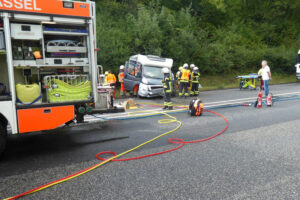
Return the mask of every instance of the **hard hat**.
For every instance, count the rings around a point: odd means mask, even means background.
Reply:
[[[121,65],[120,68],[121,70],[124,69],[124,65]]]
[[[109,74],[107,70],[105,73],[105,75],[108,75]]]
[[[188,64],[186,62],[183,66],[183,68],[189,67],[188,66]]]
[[[166,74],[169,73],[169,69],[167,68],[163,68],[162,71],[162,73]]]
[[[300,50],[299,48],[298,54],[300,54]]]
[[[181,65],[179,68],[179,70],[180,72],[183,68]]]
[[[196,65],[192,64],[191,63],[190,68],[194,68],[195,66]]]
[[[194,67],[193,71],[199,71],[198,67]]]

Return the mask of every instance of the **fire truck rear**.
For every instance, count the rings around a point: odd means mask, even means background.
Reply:
[[[106,86],[102,88],[98,84],[99,74],[97,64],[96,29],[95,3],[91,1],[33,0],[0,0],[0,155],[4,149],[9,126],[12,134],[20,134],[53,129],[69,124],[83,123],[85,115],[90,113],[116,111],[109,97],[105,98],[110,88]],[[95,110],[95,104],[100,106]]]

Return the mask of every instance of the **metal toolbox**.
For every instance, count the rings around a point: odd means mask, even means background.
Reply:
[[[45,60],[45,64],[48,65],[71,65],[78,66],[87,65],[89,64],[88,59],[89,58],[46,58]]]
[[[87,52],[87,48],[86,47],[83,43],[79,42],[57,42],[49,41],[46,46],[46,51],[50,53],[55,52],[68,52],[81,53],[85,53]],[[57,41],[59,41],[58,39]]]
[[[87,52],[87,48],[85,47],[69,47],[53,46],[47,46],[46,49],[46,51],[50,53],[55,52],[72,52],[81,53],[85,53]]]
[[[76,65],[88,65],[89,63],[89,62],[88,58],[71,58],[71,62],[75,64]]]
[[[42,26],[40,25],[21,24],[16,24],[12,23],[11,26],[11,35],[12,39],[29,40],[41,40],[43,36],[42,31]]]

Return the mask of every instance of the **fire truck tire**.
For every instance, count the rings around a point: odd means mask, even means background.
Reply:
[[[7,126],[0,122],[0,158],[5,149],[7,137]]]

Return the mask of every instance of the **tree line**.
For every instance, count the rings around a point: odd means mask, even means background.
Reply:
[[[294,66],[297,53],[300,48],[300,1],[287,0],[169,0],[100,0],[95,2],[97,7],[97,43],[99,48],[98,61],[106,69],[111,69],[117,73],[120,65],[125,63],[132,54],[146,54],[157,55],[174,59],[174,70],[185,63],[193,63],[199,66],[201,73],[213,74],[224,73],[241,73],[256,72],[260,65],[261,60],[267,59],[273,71],[280,73],[291,73],[295,70]]]

